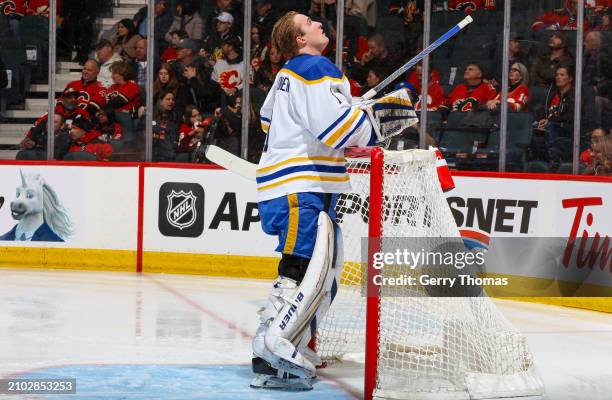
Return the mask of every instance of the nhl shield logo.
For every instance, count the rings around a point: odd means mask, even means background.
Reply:
[[[196,220],[197,216],[196,202],[197,198],[191,190],[187,192],[182,190],[178,192],[173,190],[167,197],[168,204],[166,212],[167,221],[173,226],[181,230],[188,228],[193,225]]]

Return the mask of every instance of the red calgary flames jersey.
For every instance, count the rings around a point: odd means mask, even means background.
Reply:
[[[106,105],[106,89],[99,81],[85,82],[82,80],[77,80],[67,84],[66,89],[72,89],[79,93],[78,102],[79,108],[85,109],[91,104],[95,109],[100,110]]]
[[[514,90],[509,90],[508,95],[508,105],[512,111],[517,112],[524,111],[528,111],[529,91],[528,87],[524,85],[518,85]],[[495,99],[499,104],[501,101],[501,92],[496,95]]]
[[[464,112],[471,111],[476,106],[480,104],[484,104],[488,101],[494,99],[496,95],[496,91],[494,87],[488,83],[483,82],[476,87],[471,87],[466,84],[460,84],[454,88],[447,98],[445,105],[447,107],[452,111],[459,111]]]
[[[109,103],[114,98],[119,97],[125,104],[116,109],[116,111],[123,112],[127,111],[128,112],[135,113],[141,105],[140,92],[140,88],[132,79],[122,85],[114,84],[109,87],[107,91],[106,98]]]

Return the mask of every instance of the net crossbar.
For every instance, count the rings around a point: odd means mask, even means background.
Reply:
[[[423,289],[400,286],[386,287],[366,300],[364,293],[368,265],[361,249],[376,240],[376,248],[394,247],[393,238],[432,238],[441,237],[461,239],[449,207],[438,183],[433,152],[422,150],[392,152],[375,149],[382,162],[377,163],[363,158],[349,160],[348,166],[351,176],[352,191],[338,196],[337,218],[343,233],[345,261],[337,295],[327,315],[319,325],[316,338],[317,352],[329,366],[347,359],[366,363],[366,398],[419,399],[472,399],[505,398],[544,395],[544,386],[534,370],[533,360],[524,336],[517,331],[484,293],[477,297],[437,297]],[[402,273],[401,266],[393,266],[389,273]],[[369,185],[374,174],[383,179]],[[372,226],[378,226],[379,234],[372,234]],[[366,347],[366,330],[370,336]]]

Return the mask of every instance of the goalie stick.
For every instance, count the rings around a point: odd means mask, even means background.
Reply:
[[[257,164],[251,163],[215,145],[208,145],[205,152],[205,155],[208,160],[213,162],[228,170],[237,174],[247,179],[254,181],[256,180],[256,174]]]
[[[451,38],[466,26],[473,21],[472,17],[468,15],[461,21],[454,26],[426,48],[386,78],[376,86],[365,93],[362,99],[364,100],[368,100],[374,97],[379,92],[400,76],[419,62],[435,49]]]

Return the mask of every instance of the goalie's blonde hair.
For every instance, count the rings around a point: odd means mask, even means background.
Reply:
[[[296,40],[298,36],[304,35],[300,28],[296,24],[293,18],[300,13],[294,11],[290,11],[282,16],[274,25],[271,35],[271,43],[273,48],[280,53],[285,60],[289,60],[299,54],[299,46]]]

